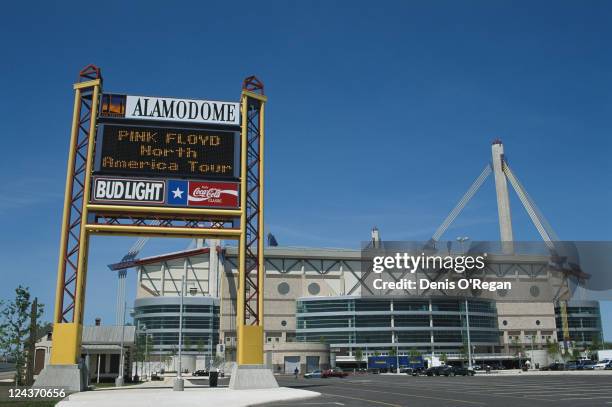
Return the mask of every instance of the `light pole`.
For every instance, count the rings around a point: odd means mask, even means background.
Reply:
[[[140,328],[138,333],[139,335],[144,333],[145,337],[145,343],[144,356],[142,361],[141,362],[141,375],[145,377],[145,370],[146,350],[146,334],[147,328],[145,323],[141,324],[139,324],[139,328]]]
[[[174,391],[184,391],[184,381],[182,377],[182,351],[183,339],[182,341],[183,321],[184,298],[187,287],[186,279],[187,271],[185,261],[185,266],[181,284],[180,299],[179,324],[179,338],[178,361],[178,368],[177,377],[175,380],[173,388]],[[192,286],[189,290],[190,295],[195,296],[197,293],[197,288]]]
[[[180,299],[179,322],[179,327],[178,362],[177,377],[174,382],[173,391],[184,391],[184,381],[182,378],[182,340],[183,318],[183,313],[184,295],[186,283],[186,273],[184,273],[182,279],[181,284]]]
[[[115,387],[119,387],[123,386],[124,382],[124,371],[125,367],[124,354],[124,341],[125,321],[127,302],[124,302],[123,313],[122,330],[121,334],[120,357],[119,374],[115,381]],[[131,368],[130,371],[131,373]]]
[[[148,376],[150,380],[152,380],[151,377],[152,376],[151,371],[152,356],[149,352],[149,348],[147,345],[147,356],[148,362],[147,360],[148,370]],[[153,345],[153,335],[154,334],[150,333],[148,334],[147,335],[147,340],[150,340],[151,346],[152,349]]]
[[[469,310],[468,301],[466,297],[465,301],[466,323],[467,338],[468,344],[467,342],[468,352],[468,368],[472,369],[472,351],[470,335],[469,313]]]
[[[399,348],[398,337],[399,336],[395,335],[396,353],[396,373],[398,374],[400,373],[399,358]]]
[[[148,343],[149,333],[148,335],[145,328],[145,334],[144,332],[145,338],[145,360],[147,368],[147,374],[146,378],[150,380],[150,372],[149,353]]]

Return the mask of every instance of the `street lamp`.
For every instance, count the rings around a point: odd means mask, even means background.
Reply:
[[[123,317],[121,337],[120,352],[120,362],[118,376],[115,381],[115,387],[119,387],[123,386],[124,382],[124,371],[125,367],[124,354],[124,339],[125,325],[125,321],[127,302],[124,302],[123,313]],[[131,368],[130,371],[131,373]]]
[[[147,349],[147,341],[146,337],[147,327],[145,323],[142,323],[140,326],[139,334],[144,334],[145,336],[145,355],[144,359],[141,363],[141,372],[145,377],[145,365]]]
[[[472,348],[470,334],[469,312],[469,307],[468,300],[466,297],[465,301],[465,305],[466,327],[467,336],[468,364],[468,368],[472,369]]]
[[[149,335],[150,334],[147,334],[146,324],[144,328],[145,344],[145,360],[147,371],[146,377],[150,380],[150,372],[149,353],[148,341]],[[143,371],[144,373],[144,368]]]
[[[148,344],[149,338],[151,341],[151,346],[153,346],[153,334],[150,333],[146,335],[146,352],[147,358],[148,376],[149,380],[153,380],[151,378],[151,356],[149,352],[149,348]]]
[[[472,355],[473,351],[471,343],[470,333],[469,314],[469,309],[468,300],[466,296],[465,303],[465,311],[466,323],[468,356],[468,367],[472,369]],[[460,245],[462,255],[464,252],[464,242],[466,242],[470,239],[466,236],[461,236],[456,238]]]
[[[398,334],[394,335],[394,336],[396,347],[396,373],[398,374],[400,373],[399,358],[399,349]]]
[[[178,368],[177,377],[174,382],[173,391],[184,391],[184,381],[182,377],[182,340],[183,320],[184,300],[185,292],[187,288],[186,279],[186,274],[187,272],[185,263],[184,273],[182,278],[180,294],[179,326],[179,331]],[[197,288],[192,286],[189,290],[190,295],[195,296],[197,293]]]

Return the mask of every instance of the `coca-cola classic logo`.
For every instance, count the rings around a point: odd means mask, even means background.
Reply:
[[[229,207],[238,207],[238,184],[234,183],[221,183],[209,182],[203,183],[190,181],[189,184],[188,205],[193,206],[206,206]]]
[[[220,189],[216,188],[200,187],[196,187],[192,192],[191,196],[199,198],[203,198],[206,200],[213,198],[220,198],[223,191]]]

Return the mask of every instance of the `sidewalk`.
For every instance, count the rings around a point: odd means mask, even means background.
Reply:
[[[117,407],[172,407],[177,406],[186,407],[207,405],[229,407],[234,406],[238,407],[270,402],[306,399],[320,396],[317,392],[282,387],[275,389],[241,390],[232,390],[228,388],[216,388],[186,387],[183,392],[176,392],[169,388],[135,388],[108,389],[84,392],[72,394],[55,406],[62,407],[104,407],[108,406]]]

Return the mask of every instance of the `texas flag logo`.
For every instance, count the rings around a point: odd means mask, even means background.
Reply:
[[[189,183],[188,181],[176,180],[168,180],[167,199],[167,203],[170,205],[187,205],[188,201]]]

